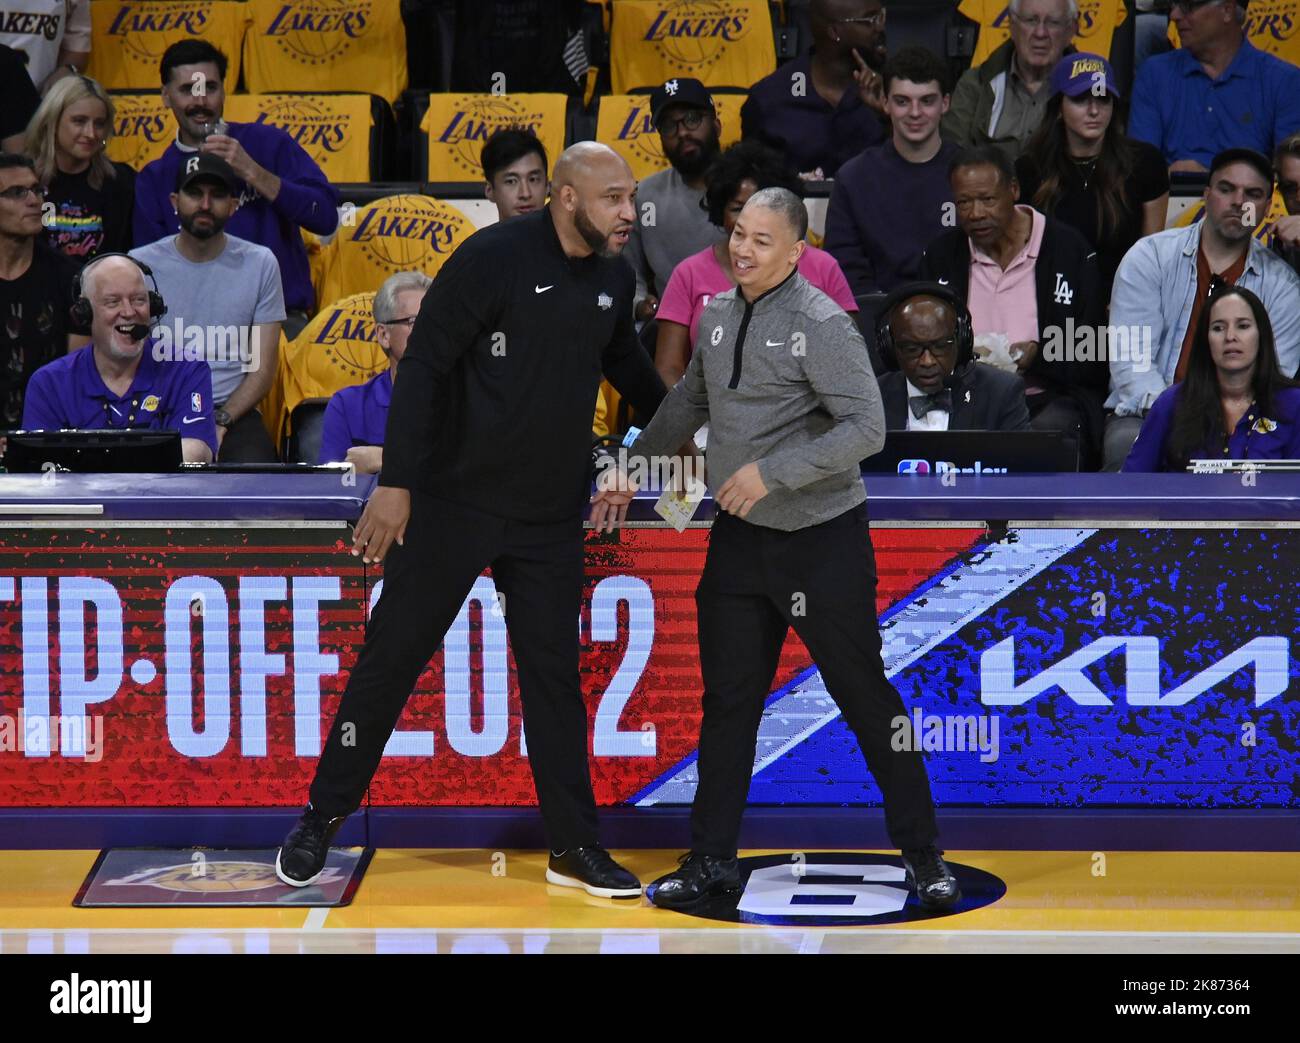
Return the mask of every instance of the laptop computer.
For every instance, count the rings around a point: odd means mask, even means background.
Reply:
[[[15,431],[4,434],[7,444],[1,463],[9,473],[36,473],[53,470],[87,473],[155,473],[178,470],[182,461],[181,434],[175,430],[108,429],[101,430]]]

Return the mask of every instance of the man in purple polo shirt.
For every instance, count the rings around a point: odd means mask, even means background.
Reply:
[[[47,364],[33,374],[27,386],[22,419],[23,430],[93,430],[116,429],[175,430],[181,433],[183,459],[187,462],[210,462],[216,452],[216,430],[212,412],[210,369],[205,361],[160,361],[154,358],[153,343],[145,339],[152,319],[143,268],[132,258],[109,254],[88,264],[81,275],[81,293],[92,309],[91,344]]]
[[[812,0],[810,7],[814,45],[811,53],[795,59],[753,85],[741,111],[742,137],[760,139],[785,154],[789,163],[804,176],[820,170],[824,178],[833,178],[841,164],[864,149],[883,142],[888,135],[881,70],[885,62],[885,9],[880,0]]]
[[[409,271],[395,274],[386,279],[375,296],[372,307],[378,341],[389,360],[389,367],[362,385],[344,388],[333,394],[326,408],[318,463],[348,462],[361,474],[377,473],[382,469],[384,435],[397,367],[405,352],[408,339],[425,293],[432,280],[421,272]]]
[[[145,166],[136,178],[133,240],[137,248],[177,234],[180,219],[170,201],[183,160],[199,151],[224,159],[243,183],[238,206],[226,229],[229,234],[271,249],[279,264],[286,310],[303,313],[314,311],[315,300],[301,227],[321,236],[332,234],[338,226],[338,195],[314,160],[284,129],[261,123],[228,124],[222,119],[227,56],[205,40],[188,39],[169,46],[161,61],[162,96],[178,124],[177,138],[159,158]]]

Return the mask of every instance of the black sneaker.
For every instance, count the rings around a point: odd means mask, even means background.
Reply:
[[[902,856],[909,884],[915,889],[920,906],[929,910],[946,910],[952,908],[962,896],[956,879],[941,856],[942,852],[932,845],[924,848],[904,851]]]
[[[647,890],[647,895],[653,904],[666,908],[681,908],[689,906],[705,898],[740,890],[739,860],[734,857],[727,859],[696,853],[689,853],[679,858],[680,868],[654,881]]]
[[[331,840],[345,820],[345,815],[328,820],[322,816],[309,804],[295,827],[288,835],[276,857],[276,874],[281,881],[295,887],[306,887],[316,882],[323,872]]]
[[[582,889],[595,897],[610,898],[639,898],[642,891],[639,879],[614,861],[605,849],[593,846],[569,849],[559,853],[551,852],[545,879],[555,885]]]

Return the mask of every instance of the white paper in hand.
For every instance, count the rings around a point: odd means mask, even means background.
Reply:
[[[673,526],[678,533],[682,532],[693,518],[706,492],[706,486],[704,482],[693,476],[686,479],[684,489],[681,482],[665,488],[655,505],[655,511]]]

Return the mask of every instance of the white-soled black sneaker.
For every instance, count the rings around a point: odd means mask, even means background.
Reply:
[[[641,884],[637,877],[618,864],[605,849],[598,847],[580,847],[557,853],[551,852],[545,879],[555,885],[582,889],[593,896],[605,898],[639,898],[642,892]]]
[[[322,816],[309,804],[293,830],[288,834],[277,855],[276,864],[276,874],[282,882],[295,887],[306,887],[316,882],[323,873],[331,840],[345,820],[345,815],[328,820]]]

